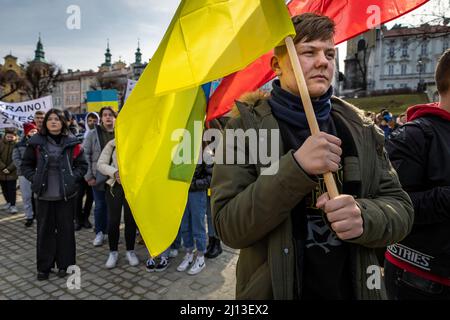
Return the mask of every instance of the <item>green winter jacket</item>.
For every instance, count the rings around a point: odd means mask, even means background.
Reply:
[[[13,181],[18,179],[17,171],[12,158],[13,151],[16,144],[16,142],[7,142],[4,137],[0,142],[0,181]],[[8,169],[10,173],[6,174],[3,171],[4,169]]]
[[[297,163],[293,156],[294,150],[283,150],[283,145],[280,137],[279,169],[275,175],[261,175],[261,166],[248,164],[242,165],[215,164],[213,172],[212,187],[212,213],[217,233],[224,243],[233,248],[241,249],[236,271],[236,299],[294,299],[295,254],[291,223],[291,211],[300,201],[316,187],[316,181],[310,178]],[[397,176],[388,159],[384,147],[384,137],[382,132],[355,107],[333,96],[332,101],[332,116],[339,118],[348,129],[354,139],[358,156],[342,159],[344,170],[344,180],[361,180],[361,198],[357,200],[364,222],[364,231],[361,236],[351,241],[352,270],[354,294],[357,299],[386,299],[384,283],[377,289],[376,281],[372,281],[374,273],[371,266],[380,266],[374,250],[400,241],[410,232],[413,222],[413,208],[409,196],[402,189]],[[243,108],[248,108],[244,115],[236,114],[227,124],[228,129],[246,128],[279,129],[267,100],[251,96]],[[220,144],[226,145],[226,135]],[[266,139],[271,139],[270,133]]]

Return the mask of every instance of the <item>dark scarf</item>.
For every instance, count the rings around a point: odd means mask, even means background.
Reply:
[[[276,119],[284,122],[297,129],[307,129],[308,125],[306,115],[300,97],[296,96],[281,88],[279,79],[273,82],[273,88],[269,102],[272,112]],[[313,99],[312,102],[313,106],[319,126],[328,121],[330,117],[331,107],[331,103],[330,99],[333,93],[333,89],[331,86],[328,91],[322,96],[317,99]]]
[[[271,107],[272,113],[278,122],[282,139],[286,150],[297,150],[311,134],[304,109],[300,97],[294,95],[286,91],[281,88],[279,80],[273,81],[273,88],[271,96],[268,102]],[[331,86],[325,95],[317,99],[312,101],[313,106],[320,129],[331,134],[336,133],[331,115],[331,103],[330,99],[333,91]]]

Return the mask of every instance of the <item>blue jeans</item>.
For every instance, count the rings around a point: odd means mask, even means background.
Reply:
[[[217,237],[216,234],[213,221],[212,222],[211,204],[210,200],[211,201],[209,196],[207,196],[207,201],[206,214],[207,218],[208,234],[209,237]]]
[[[189,192],[187,205],[182,219],[181,228],[181,234],[184,245],[188,252],[194,250],[194,241],[198,252],[205,253],[206,251],[206,245],[207,241],[205,223],[206,205],[207,201],[206,198],[207,196],[205,191],[200,191],[196,192]]]
[[[175,249],[177,250],[181,248],[182,239],[181,238],[181,230],[180,228],[177,234],[176,238],[172,244],[171,243],[170,249]]]
[[[101,231],[104,234],[108,233],[107,232],[108,218],[106,200],[106,192],[97,190],[96,191],[95,187],[91,189],[93,189],[93,193],[95,205],[94,213],[95,225],[95,232],[96,234]]]

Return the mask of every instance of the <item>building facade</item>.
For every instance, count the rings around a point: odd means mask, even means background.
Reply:
[[[18,64],[18,58],[10,54],[4,57],[4,63],[2,66],[0,63],[0,70],[5,78],[4,83],[0,87],[0,95],[2,101],[7,102],[18,102],[22,101],[25,94],[22,89],[15,90],[15,83],[17,79],[23,78],[25,73],[24,66]]]
[[[427,91],[431,101],[436,93],[432,90],[435,85],[434,74],[437,62],[442,53],[450,47],[450,26],[432,26],[426,24],[416,28],[409,28],[396,25],[392,29],[388,30],[384,27],[380,29],[371,30],[356,38],[348,41],[347,58],[345,62],[346,89],[366,89],[368,93],[378,91],[401,89],[423,92]],[[361,72],[361,65],[365,65],[366,73]],[[362,38],[365,42],[365,46],[360,45]],[[365,78],[366,88],[362,85]]]

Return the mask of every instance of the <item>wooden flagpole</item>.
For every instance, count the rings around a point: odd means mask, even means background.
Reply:
[[[290,36],[285,39],[286,45],[295,76],[297,84],[306,115],[307,119],[310,129],[312,135],[320,133],[320,131],[314,111],[307,87],[306,83],[300,63],[297,54],[293,40],[291,36]],[[330,171],[324,174],[324,178],[326,186],[330,199],[336,198],[339,194],[333,175]]]

